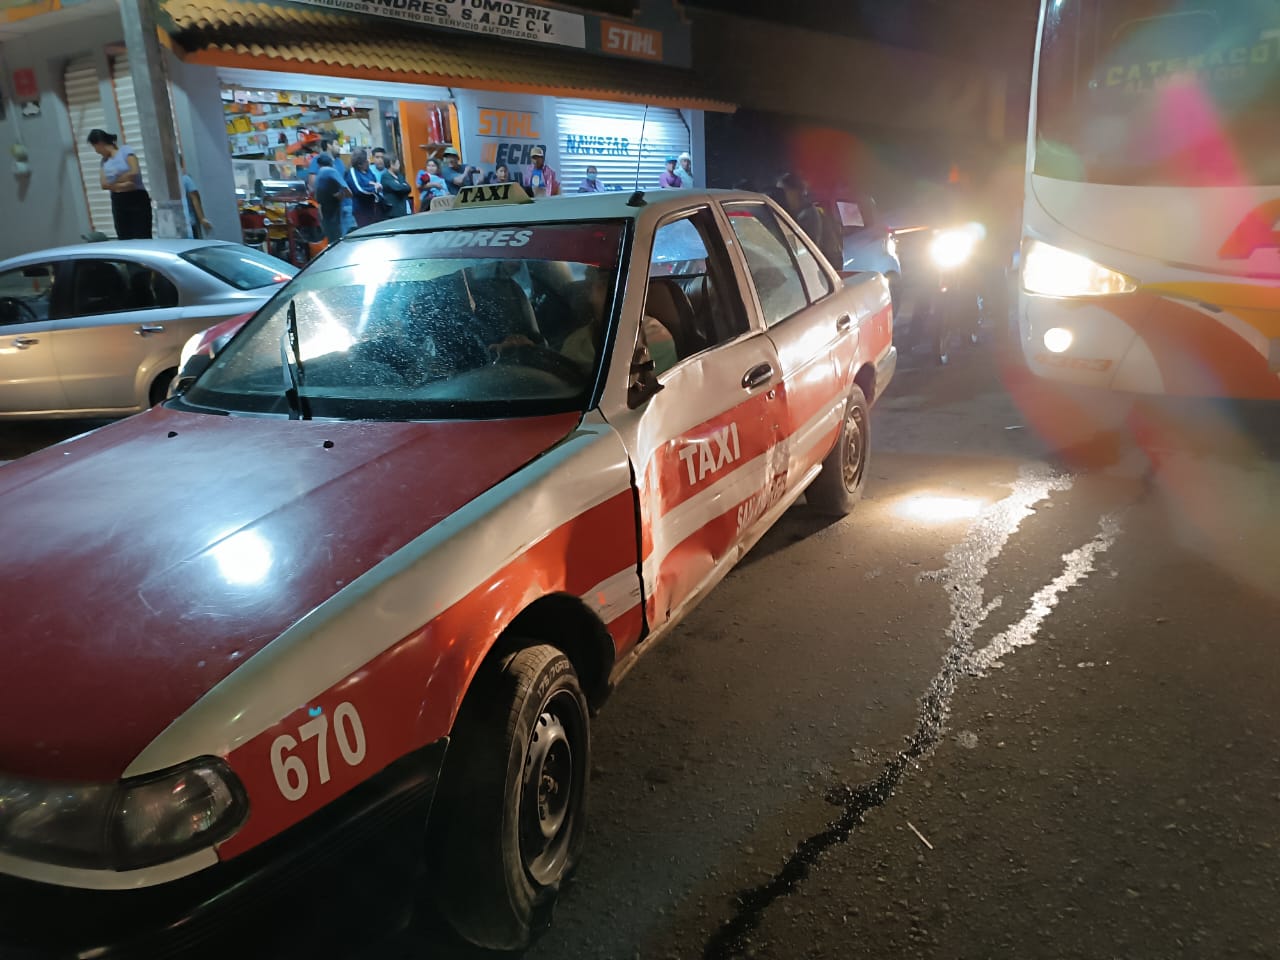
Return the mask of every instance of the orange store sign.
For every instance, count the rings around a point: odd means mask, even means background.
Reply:
[[[604,20],[601,23],[603,51],[607,53],[646,60],[661,61],[663,57],[662,46],[662,35],[660,31]]]

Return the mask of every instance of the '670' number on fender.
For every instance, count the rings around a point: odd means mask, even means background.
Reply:
[[[276,782],[283,796],[290,801],[297,801],[307,794],[310,782],[309,769],[302,757],[292,752],[299,748],[299,740],[289,734],[280,734],[271,746],[271,763]],[[332,732],[343,761],[352,768],[362,762],[366,754],[366,741],[362,723],[356,708],[349,702],[343,702],[333,712]],[[329,749],[330,722],[328,716],[321,714],[299,727],[298,734],[303,743],[314,739],[316,743],[316,769],[321,785],[331,780]]]

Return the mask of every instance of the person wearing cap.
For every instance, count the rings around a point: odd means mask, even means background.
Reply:
[[[692,156],[687,151],[680,153],[677,159],[678,163],[675,172],[682,182],[682,186],[687,189],[692,189],[695,185],[694,177],[691,167]]]
[[[457,195],[463,187],[472,186],[480,182],[480,169],[474,166],[462,164],[459,152],[456,148],[449,146],[443,152],[443,161],[441,173],[451,195]]]
[[[545,150],[539,146],[535,146],[530,151],[531,167],[525,171],[523,178],[523,186],[533,194],[540,194],[548,196],[554,196],[560,193],[558,178],[554,170],[545,165]]]
[[[662,189],[678,189],[683,187],[683,182],[676,172],[677,157],[673,155],[666,158],[666,168],[660,179],[659,184]]]

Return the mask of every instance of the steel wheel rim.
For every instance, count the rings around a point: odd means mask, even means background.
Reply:
[[[865,464],[865,413],[859,405],[854,404],[846,418],[844,434],[842,442],[842,476],[846,489],[851,492],[855,491],[860,484]]]
[[[544,886],[553,883],[565,869],[580,802],[582,773],[577,746],[580,742],[581,724],[578,707],[571,694],[561,690],[545,704],[535,723],[527,749],[520,804],[521,834],[521,857],[525,870],[533,881]]]

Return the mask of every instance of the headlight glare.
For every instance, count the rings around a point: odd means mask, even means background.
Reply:
[[[1062,298],[1106,296],[1130,293],[1137,290],[1137,283],[1132,278],[1104,266],[1082,255],[1038,241],[1032,240],[1027,245],[1023,259],[1022,282],[1024,290],[1030,294]]]
[[[937,267],[943,270],[952,270],[964,265],[972,256],[985,231],[979,224],[968,224],[963,226],[942,230],[935,234],[930,244],[929,250],[931,258]]]

